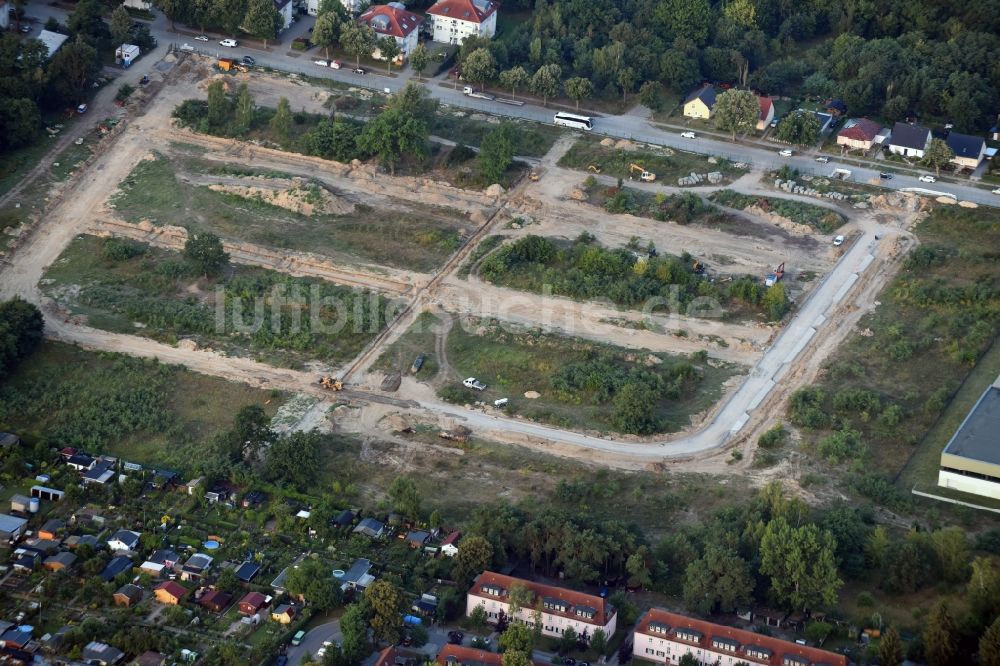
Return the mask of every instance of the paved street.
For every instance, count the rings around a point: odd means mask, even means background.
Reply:
[[[368,71],[366,75],[353,74],[350,67],[335,70],[314,65],[313,60],[323,56],[319,50],[303,53],[290,51],[290,43],[295,37],[306,36],[314,21],[313,17],[300,17],[281,37],[281,43],[271,45],[267,52],[248,43],[232,49],[219,46],[220,35],[209,35],[210,42],[194,41],[195,32],[178,25],[179,32],[170,32],[169,22],[158,11],[150,31],[161,42],[151,57],[147,53],[128,74],[148,73],[152,61],[158,60],[169,44],[188,44],[214,57],[252,55],[258,64],[276,69],[328,78],[360,87],[394,91],[401,89],[412,78],[409,68],[389,78],[381,68]],[[752,163],[756,169],[770,169],[788,165],[804,173],[827,175],[839,166],[852,170],[852,180],[863,182],[878,178],[878,169],[838,163],[834,158],[827,165],[815,162],[816,153],[806,153],[784,158],[778,155],[779,147],[767,148],[704,137],[693,139],[682,138],[679,130],[666,130],[653,127],[641,113],[595,118],[594,133],[724,157],[733,161]],[[535,105],[513,106],[493,101],[469,98],[449,85],[442,85],[444,74],[425,83],[431,96],[445,104],[495,114],[550,123],[554,111]],[[939,183],[933,184],[920,183],[915,175],[896,174],[892,180],[881,184],[886,188],[899,190],[916,189],[931,196],[945,194],[981,204],[1000,206],[1000,196],[968,184]],[[50,15],[65,23],[67,12],[59,8],[32,2],[27,9],[28,16],[36,20],[36,31]]]
[[[287,653],[289,664],[297,666],[305,656],[315,657],[316,652],[321,648],[323,643],[328,640],[339,643],[343,640],[338,621],[333,621],[318,626],[309,631],[299,646],[290,646]]]

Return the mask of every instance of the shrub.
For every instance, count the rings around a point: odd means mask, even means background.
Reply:
[[[811,386],[800,389],[793,394],[791,402],[791,422],[798,426],[813,429],[820,429],[829,427],[833,421],[830,415],[824,408],[823,404],[827,398],[824,390],[818,387]]]
[[[779,447],[783,445],[787,439],[787,432],[784,428],[783,424],[779,423],[764,433],[758,440],[758,447],[766,449],[771,449]]]
[[[459,142],[451,151],[448,155],[446,161],[447,166],[454,166],[468,161],[472,159],[476,156],[476,152],[464,144]]]
[[[873,595],[867,591],[863,591],[858,594],[856,598],[856,604],[860,607],[869,608],[875,606],[875,601]]]
[[[109,261],[115,262],[126,261],[135,257],[140,256],[146,253],[147,246],[133,241],[112,237],[104,239],[101,249],[102,256]]]
[[[821,440],[818,447],[819,453],[832,463],[836,464],[846,460],[859,458],[867,450],[861,439],[861,432],[845,428],[830,434]]]

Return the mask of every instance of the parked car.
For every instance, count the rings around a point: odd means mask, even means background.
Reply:
[[[77,113],[80,114],[85,114],[88,109],[88,105],[84,103],[83,104],[79,104],[76,109]]]
[[[815,159],[816,162],[823,163],[829,163],[830,159],[829,157],[825,156],[820,156]]]
[[[355,74],[363,75],[366,73],[364,69],[360,67],[357,67],[352,70]]]
[[[1000,195],[1000,188],[995,188],[997,189],[992,190],[992,194],[999,195]]]
[[[274,663],[274,666],[287,666],[288,662],[288,658],[287,655],[279,655]]]
[[[770,124],[770,127],[773,128],[777,127],[779,120],[780,119],[776,118],[772,120]]]
[[[882,172],[879,173],[879,178],[885,180],[891,180],[894,176],[890,173]]]
[[[238,42],[236,40],[229,38],[220,41],[219,44],[225,47],[234,48],[238,46]]]
[[[19,29],[20,32],[24,34],[31,33],[33,29],[32,26],[26,25],[21,25]]]
[[[195,41],[207,42],[209,41],[209,37],[205,35],[199,35],[194,38]]]
[[[473,389],[479,391],[485,390],[488,386],[473,377],[469,377],[463,381],[463,385],[467,388]]]
[[[790,149],[784,149],[779,152],[779,156],[786,157],[790,157],[793,155],[793,151]]]
[[[341,65],[340,61],[336,60],[332,60],[329,65],[331,68],[336,69],[340,69],[342,65]]]
[[[834,238],[833,242],[833,246],[840,246],[844,243],[845,239],[846,238],[842,235],[838,235]]]
[[[921,175],[918,180],[921,182],[931,183],[935,183],[936,181],[936,177],[928,175]]]
[[[696,134],[694,132],[690,131],[685,131],[687,132],[682,132],[680,136],[683,138],[693,139],[696,138]]]
[[[323,59],[318,59],[313,61],[314,64],[323,67],[327,67],[329,66],[329,62],[327,60]]]
[[[576,661],[574,658],[570,657],[565,657],[563,660],[563,665],[566,666],[574,666],[576,665]]]
[[[453,644],[460,645],[464,639],[464,633],[460,631],[449,631],[448,634],[448,641]]]
[[[242,64],[249,66],[254,66],[255,64],[255,59],[250,56],[246,55],[242,57]]]

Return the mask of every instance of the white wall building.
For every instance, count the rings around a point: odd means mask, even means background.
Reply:
[[[774,666],[848,666],[847,658],[843,655],[727,626],[699,620],[657,609],[650,609],[639,621],[634,634],[633,653],[635,657],[659,664],[674,665],[686,654],[691,654],[699,664],[709,666],[732,666],[741,662]]]
[[[401,51],[400,61],[405,60],[417,45],[419,28],[423,20],[423,16],[407,11],[402,3],[396,2],[391,2],[383,5],[372,5],[358,17],[359,23],[367,24],[375,31],[379,38],[390,36],[394,38]],[[373,57],[384,59],[376,48]]]
[[[280,30],[285,30],[291,26],[293,18],[294,6],[293,0],[274,0],[275,7],[281,15],[282,19],[282,22]]]
[[[602,629],[609,640],[616,630],[617,613],[615,608],[601,597],[486,571],[479,575],[467,593],[467,616],[478,606],[483,606],[489,622],[496,623],[502,611],[512,620],[534,628],[534,615],[536,606],[540,601],[542,608],[542,635],[559,637],[571,626],[578,636],[585,634],[592,637],[597,629]],[[510,618],[509,592],[512,587],[520,585],[531,593],[531,601],[520,609],[516,617]]]
[[[938,486],[1000,500],[1000,377],[982,395],[953,436],[942,453],[938,481]]]
[[[339,0],[351,14],[357,14],[361,9],[363,5],[367,3],[362,0]],[[307,0],[306,6],[308,14],[312,16],[317,16],[319,8],[320,0]]]
[[[427,12],[432,18],[433,41],[442,43],[461,44],[468,35],[475,35],[491,38],[495,35],[498,4],[492,0],[439,0]]]

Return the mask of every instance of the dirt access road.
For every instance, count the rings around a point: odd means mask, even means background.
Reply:
[[[428,396],[416,401],[402,400],[370,390],[349,390],[340,395],[373,406],[377,413],[390,408],[420,418],[461,420],[481,434],[497,441],[524,444],[551,453],[628,468],[704,454],[752,435],[748,424],[765,420],[835,347],[821,342],[842,340],[854,326],[855,314],[868,306],[858,297],[871,298],[894,273],[894,239],[906,234],[902,228],[883,223],[870,214],[856,220],[861,235],[797,311],[789,325],[756,364],[743,384],[716,410],[702,430],[666,440],[642,441],[626,438],[602,438],[514,419],[503,418],[446,404]],[[16,294],[42,305],[49,336],[91,348],[159,358],[165,362],[182,364],[196,371],[254,385],[327,396],[315,383],[314,374],[275,368],[246,359],[225,357],[208,351],[170,347],[145,338],[110,333],[75,324],[42,296],[37,286],[45,267],[54,262],[73,236],[84,230],[109,193],[149,148],[148,134],[166,125],[172,104],[157,102],[145,116],[136,117],[108,151],[68,189],[68,193],[39,224],[0,275],[0,296],[6,298]],[[460,265],[461,254],[454,257],[423,293],[424,303],[432,300],[435,286]],[[168,86],[185,86],[198,79],[181,71]],[[489,222],[482,227],[477,238],[489,230]],[[365,352],[372,357],[378,346]]]

